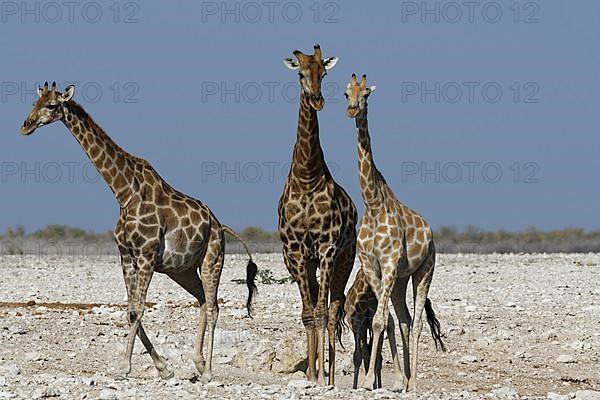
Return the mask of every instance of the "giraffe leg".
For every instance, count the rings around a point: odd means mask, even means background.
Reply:
[[[310,306],[307,307],[303,305],[303,311],[302,318],[304,323],[307,328],[307,335],[309,335],[308,350],[308,358],[309,368],[312,368],[312,373],[309,374],[309,380],[316,382],[317,380],[317,372],[316,365],[318,356],[317,351],[317,330],[315,324],[315,310],[320,286],[317,280],[317,269],[318,263],[315,261],[308,261],[306,269],[306,276],[305,278],[308,283],[309,289],[309,299],[308,299]]]
[[[174,372],[168,368],[167,362],[164,358],[159,355],[147,336],[141,322],[138,331],[138,337],[140,338],[146,349],[149,353],[157,370],[158,370],[160,377],[164,379],[169,379],[174,376]]]
[[[331,303],[329,307],[327,328],[329,336],[329,385],[335,386],[336,349],[336,337],[341,341],[343,325],[345,305],[345,288],[353,268],[355,256],[355,246],[347,246],[336,259],[335,268],[332,274],[330,289]]]
[[[309,381],[316,381],[316,338],[314,316],[314,307],[316,300],[319,286],[316,279],[316,263],[310,260],[306,260],[300,252],[291,251],[285,246],[283,252],[284,262],[290,274],[297,284],[300,292],[302,303],[302,310],[301,319],[306,331],[307,353],[308,365],[306,374]]]
[[[132,310],[135,297],[137,290],[137,275],[135,263],[127,249],[119,247],[122,270],[127,292],[128,310]],[[119,366],[116,378],[119,379],[125,379],[131,371],[130,363],[126,363],[123,365]],[[128,312],[126,318],[131,327],[130,313]]]
[[[318,376],[317,381],[319,385],[325,386],[325,351],[326,337],[325,333],[328,327],[329,313],[329,309],[328,305],[330,286],[335,266],[335,248],[331,246],[327,246],[326,248],[320,249],[320,278],[317,304],[315,310],[315,325],[317,333],[317,347],[318,369]],[[335,340],[330,345],[330,351],[335,352]],[[335,360],[330,360],[330,362],[335,363]]]
[[[191,268],[183,272],[176,274],[168,274],[172,279],[197,299],[200,305],[200,320],[196,343],[194,347],[193,359],[196,367],[200,374],[203,375],[205,363],[203,355],[203,343],[207,324],[206,311],[206,302],[204,290],[196,268]]]
[[[400,364],[395,333],[395,322],[390,312],[388,315],[387,332],[390,349],[394,366],[395,377],[394,380],[393,390],[402,390],[404,387],[404,381]]]
[[[377,354],[377,359],[375,365],[375,381],[373,389],[378,389],[382,387],[381,376],[383,362],[382,351],[383,343],[384,339],[382,334],[381,340],[380,338],[379,349],[380,349]],[[389,322],[389,317],[388,319],[388,324]]]
[[[418,352],[418,344],[423,324],[422,316],[429,289],[431,284],[433,272],[433,262],[429,257],[420,269],[415,272],[412,277],[414,300],[414,310],[413,312],[414,318],[410,335],[410,340],[409,344],[410,350],[410,361],[411,367],[407,390],[411,391],[416,388]]]
[[[130,279],[132,272],[135,274],[135,285],[131,285],[127,282],[128,292],[131,290],[128,300],[128,316],[130,325],[124,362],[121,368],[120,375],[121,378],[126,378],[131,370],[131,360],[135,339],[139,332],[140,327],[145,308],[145,301],[148,288],[153,275],[154,265],[156,257],[156,253],[143,253],[131,265],[137,264],[137,271],[132,271],[128,266],[126,274],[124,265],[124,271],[126,282]],[[153,353],[157,355],[149,340],[147,340],[147,348],[152,356]],[[148,339],[146,335],[144,332],[145,339]],[[165,361],[161,359],[158,361]]]
[[[204,318],[201,311],[201,319],[199,337],[195,351],[200,351],[200,356],[195,357],[195,361],[201,361],[201,351],[203,343],[200,339],[204,329],[203,325],[208,325],[207,346],[207,353],[205,365],[202,377],[202,383],[209,383],[212,379],[212,360],[214,341],[214,333],[219,312],[217,300],[217,294],[219,282],[224,260],[224,243],[222,235],[220,235],[220,240],[212,239],[209,245],[201,269],[201,278],[202,284],[206,298],[205,307],[206,305],[206,323],[204,323]]]
[[[360,325],[360,321],[352,321],[352,328],[354,339],[354,347],[355,345],[353,356],[354,373],[353,376],[353,389],[357,389],[358,385],[358,381],[360,369],[363,361],[363,356],[362,333],[362,329]]]
[[[386,277],[382,283],[375,274],[367,274],[367,279],[370,285],[377,297],[378,301],[377,310],[374,316],[372,325],[373,333],[373,341],[374,345],[372,350],[369,368],[367,375],[363,384],[363,388],[370,390],[374,387],[375,381],[376,366],[378,354],[381,352],[382,334],[387,328],[389,309],[388,305],[397,275],[397,271],[394,265],[387,265],[382,267],[382,275]]]
[[[409,353],[409,342],[411,322],[410,314],[406,304],[406,294],[409,277],[405,278],[401,278],[396,282],[392,296],[392,303],[399,322],[403,348],[403,363],[404,367],[402,371],[399,371],[399,358],[396,350],[396,357],[394,360],[394,366],[396,371],[396,375],[393,388],[396,390],[407,390],[408,381],[411,374]]]

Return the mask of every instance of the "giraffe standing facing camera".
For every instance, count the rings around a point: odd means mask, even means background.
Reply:
[[[230,228],[221,224],[207,206],[198,200],[182,194],[167,184],[147,161],[129,154],[116,144],[73,98],[74,86],[68,86],[63,93],[57,92],[55,82],[49,90],[47,82],[38,92],[39,98],[21,128],[22,135],[30,135],[39,127],[61,120],[72,133],[115,195],[120,207],[120,214],[114,233],[120,255],[122,268],[127,291],[129,330],[125,357],[118,376],[124,378],[131,372],[131,357],[136,335],[141,339],[161,377],[167,379],[173,376],[164,358],[159,355],[147,336],[142,324],[147,291],[154,272],[165,273],[200,302],[200,324],[194,351],[194,362],[205,383],[212,379],[212,358],[215,327],[218,315],[217,292],[224,259],[224,232],[231,234],[243,243],[240,237]],[[249,292],[246,306],[250,315],[253,295],[256,289],[254,282],[257,269],[249,252],[250,259],[246,269],[246,280]],[[202,354],[207,324],[208,330],[206,362]]]
[[[287,268],[299,287],[302,303],[302,321],[306,331],[308,360],[307,378],[325,385],[325,359],[326,329],[329,337],[329,385],[335,385],[335,340],[341,338],[344,310],[345,288],[354,264],[355,254],[357,213],[354,204],[343,188],[336,183],[326,165],[320,144],[317,114],[325,105],[321,90],[321,80],[337,61],[336,57],[322,58],[321,48],[315,44],[313,55],[307,55],[297,50],[293,52],[296,60],[289,58],[283,61],[289,69],[298,71],[301,91],[296,143],[294,147],[291,166],[278,207],[279,222],[278,228],[283,245],[283,257]],[[319,365],[317,378],[316,365],[317,360]],[[317,282],[317,269],[320,277]]]
[[[375,381],[375,366],[377,355],[381,352],[380,339],[390,317],[388,303],[391,298],[399,322],[403,345],[404,370],[401,375],[397,351],[392,345],[392,351],[396,373],[394,389],[411,390],[415,389],[417,371],[418,343],[423,323],[422,314],[425,309],[427,318],[436,347],[445,350],[441,335],[440,326],[432,307],[428,295],[433,275],[435,262],[435,250],[431,228],[420,215],[398,201],[393,192],[374,164],[367,118],[367,98],[376,88],[366,86],[366,75],[358,82],[354,74],[344,93],[348,101],[347,115],[356,120],[358,139],[358,164],[361,192],[365,205],[365,210],[362,218],[357,241],[357,253],[366,278],[378,301],[377,309],[372,321],[373,341],[377,345],[372,348],[369,368],[363,384],[363,388],[372,389]],[[407,283],[412,278],[414,305],[412,321],[406,302]]]

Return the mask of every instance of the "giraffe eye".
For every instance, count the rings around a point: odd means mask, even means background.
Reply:
[[[349,97],[348,93],[344,93],[345,98],[348,99]]]
[[[57,108],[58,105],[56,104],[51,104],[47,105],[47,107],[49,110],[53,110]]]

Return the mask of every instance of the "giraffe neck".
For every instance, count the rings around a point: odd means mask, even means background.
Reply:
[[[381,176],[374,163],[371,146],[371,141],[368,129],[367,108],[363,109],[365,110],[360,111],[356,118],[356,123],[358,138],[358,165],[360,176],[360,181],[361,193],[366,207],[371,208],[379,206],[383,202],[382,191],[380,187]]]
[[[135,191],[134,175],[135,171],[135,158],[118,146],[86,112],[80,105],[71,100],[63,106],[64,115],[63,122],[73,135],[117,198],[118,203],[123,207],[128,203]]]
[[[310,105],[307,97],[303,93],[300,98],[300,108],[299,112],[296,143],[294,148],[290,176],[302,187],[314,188],[322,178],[328,174],[328,170],[325,164],[319,138],[319,131],[317,113]]]

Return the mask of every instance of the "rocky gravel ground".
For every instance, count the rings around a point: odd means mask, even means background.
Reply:
[[[383,389],[374,391],[352,390],[352,339],[349,333],[344,334],[345,349],[338,348],[337,387],[317,387],[306,381],[303,369],[305,352],[299,293],[294,283],[260,283],[253,320],[245,317],[246,286],[234,281],[245,277],[246,258],[240,255],[228,255],[219,292],[220,313],[215,343],[214,380],[206,386],[199,382],[191,357],[199,313],[192,297],[163,275],[156,274],[151,285],[144,322],[150,338],[175,371],[175,377],[167,381],[160,379],[141,343],[136,343],[130,379],[123,381],[115,380],[115,368],[124,352],[127,329],[124,309],[126,292],[117,258],[5,256],[0,261],[0,399],[58,398],[63,399],[272,399],[375,399],[398,398],[468,399],[473,398],[504,399],[517,398],[600,399],[600,350],[600,254],[594,254],[516,255],[439,255],[430,297],[440,320],[448,352],[436,352],[426,326],[422,335],[417,392],[407,394],[391,393],[392,369],[386,341]],[[288,276],[279,254],[256,255],[263,282]]]

